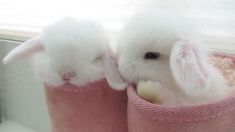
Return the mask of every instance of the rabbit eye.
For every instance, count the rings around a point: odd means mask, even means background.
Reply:
[[[160,57],[160,53],[156,52],[147,52],[144,57],[146,59],[158,59]]]
[[[101,63],[102,59],[102,56],[99,56],[93,60],[93,63]]]

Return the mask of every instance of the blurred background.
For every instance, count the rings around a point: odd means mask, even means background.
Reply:
[[[13,48],[29,38],[36,35],[41,32],[42,28],[56,20],[68,16],[79,18],[91,18],[100,21],[107,28],[111,35],[115,36],[129,16],[140,10],[153,8],[161,10],[174,10],[182,13],[186,16],[195,20],[203,23],[204,27],[200,31],[201,39],[209,46],[210,50],[222,52],[230,54],[235,54],[235,0],[153,0],[0,0],[0,57],[1,59]],[[24,61],[5,66],[1,62],[0,67],[0,95],[1,117],[0,132],[50,132],[50,127],[44,96],[42,85],[34,79],[28,60]]]

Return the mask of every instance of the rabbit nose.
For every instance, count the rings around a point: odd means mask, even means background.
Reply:
[[[68,72],[63,74],[62,75],[62,79],[65,81],[70,81],[72,78],[76,76],[76,73],[74,72]]]

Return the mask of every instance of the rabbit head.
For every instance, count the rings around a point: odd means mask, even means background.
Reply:
[[[227,87],[224,78],[218,70],[208,63],[206,54],[199,44],[196,40],[197,35],[194,30],[192,30],[190,21],[183,17],[169,14],[150,12],[143,12],[145,13],[140,13],[131,18],[129,22],[124,27],[120,34],[118,41],[118,50],[117,48],[119,70],[124,79],[135,84],[142,80],[149,81],[155,81],[161,84],[165,88],[176,94],[180,98],[185,101],[188,98],[192,98],[191,102],[198,102],[196,100],[205,100],[205,98],[212,98],[226,95],[227,91],[222,93],[221,87]],[[212,96],[208,95],[213,92]]]
[[[74,19],[70,18],[65,18],[48,26],[48,27],[43,30],[42,34],[27,41],[14,49],[4,58],[3,62],[8,63],[26,57],[32,57],[32,64],[35,72],[39,79],[48,85],[54,86],[54,87],[69,83],[79,86],[87,84],[87,83],[97,81],[105,78],[105,74],[110,74],[104,71],[107,69],[113,71],[112,67],[105,65],[111,63],[105,61],[113,61],[107,56],[111,55],[108,46],[109,41],[107,36],[102,26],[98,23],[91,20],[82,20],[78,21]]]
[[[180,26],[182,24],[171,22],[178,18],[170,17],[166,15],[162,15],[151,12],[143,12],[145,13],[140,13],[132,17],[129,22],[125,25],[119,36],[118,41],[118,50],[117,48],[119,70],[122,76],[129,81],[136,83],[140,80],[145,80],[160,81],[160,83],[165,83],[173,79],[170,69],[170,57],[171,49],[175,41],[177,41],[183,34],[187,35],[184,30],[185,26]]]

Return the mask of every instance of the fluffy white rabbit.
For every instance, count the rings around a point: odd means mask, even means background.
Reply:
[[[155,92],[159,92],[162,93],[161,98],[161,104],[176,106],[183,105],[194,105],[212,102],[229,95],[231,89],[220,72],[208,62],[206,53],[203,48],[201,50],[200,42],[196,42],[196,36],[194,36],[195,32],[193,30],[191,22],[182,16],[169,12],[165,12],[146,11],[135,15],[127,22],[120,34],[118,41],[118,47],[117,51],[118,55],[118,64],[120,73],[124,79],[137,85],[139,81],[152,81],[161,84],[161,89],[157,88]]]
[[[110,82],[113,79],[122,81],[115,70],[115,65],[109,65],[114,63],[116,61],[112,59],[111,52],[108,47],[109,39],[103,28],[101,24],[91,20],[78,20],[71,18],[66,18],[47,26],[40,35],[31,39],[20,45],[11,51],[3,60],[4,63],[8,63],[27,57],[32,57],[32,65],[37,77],[43,82],[50,86],[55,87],[60,86],[64,84],[71,84],[75,85],[80,86],[84,85],[88,83],[98,81],[108,76],[107,80]],[[110,85],[115,89],[121,90],[126,87],[123,85],[121,85],[117,82]]]

